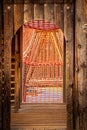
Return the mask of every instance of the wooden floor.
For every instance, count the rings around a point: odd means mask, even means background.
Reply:
[[[23,104],[21,107],[21,108],[18,113],[12,113],[11,116],[11,130],[66,130],[66,105],[64,104]]]

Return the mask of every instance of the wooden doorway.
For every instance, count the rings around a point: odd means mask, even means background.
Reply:
[[[51,128],[53,129],[57,129],[61,128],[66,129],[66,120],[67,122],[66,115],[66,104],[64,103],[63,96],[63,90],[64,68],[64,64],[63,62],[65,61],[63,51],[64,53],[64,37],[63,33],[60,28],[59,29],[56,25],[54,29],[54,24],[50,24],[51,29],[47,28],[47,30],[41,30],[39,29],[37,30],[29,28],[23,35],[23,27],[19,30],[15,36],[15,42],[13,40],[13,43],[15,43],[15,47],[13,45],[15,51],[15,55],[17,59],[15,61],[15,66],[16,74],[15,76],[17,83],[15,87],[15,112],[19,112],[18,113],[14,113],[14,111],[11,115],[11,126],[12,130],[15,128],[21,128],[25,130],[27,128],[30,130],[37,128],[35,129],[43,128],[47,130]],[[44,89],[48,89],[49,93],[48,94],[44,93],[43,98],[40,94],[41,97],[37,99],[37,97],[34,101],[32,97],[28,95],[29,101],[26,102],[24,99],[28,92],[27,91],[29,88],[30,83],[29,78],[32,80],[30,70],[32,71],[33,69],[34,68],[30,69],[34,64],[36,68],[35,72],[33,76],[40,77],[41,79],[37,80],[42,82],[38,82],[38,83],[42,90]],[[31,45],[28,40],[30,35],[29,31],[30,32],[34,31],[36,35],[38,32],[38,39],[36,39],[41,41],[39,42],[35,42],[36,40],[35,38],[32,44],[35,44],[30,48],[28,47]],[[26,81],[28,85],[24,87],[24,77]],[[34,57],[36,59],[32,60],[31,61],[30,57]],[[28,75],[24,72],[28,69]],[[24,37],[28,41],[26,44],[26,40],[23,41]],[[28,50],[25,49],[33,49],[33,52]],[[38,73],[42,70],[43,73],[42,73],[38,75]],[[38,45],[38,49],[42,49],[41,50],[37,51],[37,47]],[[18,78],[19,73],[23,76],[19,76],[19,80]],[[41,70],[37,71],[37,67]],[[40,54],[36,53],[36,51],[41,53]],[[35,57],[35,52],[37,56],[39,57]],[[38,86],[35,87],[39,90]],[[43,57],[42,59],[41,55],[42,53]],[[33,84],[37,85],[37,82]],[[23,101],[21,100],[23,95]],[[23,58],[23,53],[25,54]],[[39,22],[39,21],[35,21],[35,22]],[[35,86],[33,86],[34,90]],[[22,36],[25,35],[26,37]],[[40,22],[44,22],[42,21],[40,21]],[[31,36],[30,39],[31,41]],[[31,55],[28,54],[30,53]],[[61,89],[62,91],[59,90]],[[30,94],[30,89],[29,92]],[[23,93],[24,95],[21,94]],[[47,100],[46,98],[47,95]]]
[[[16,31],[19,27],[21,25],[23,24],[22,22],[24,17],[22,16],[25,15],[26,10],[24,13],[22,13],[20,12],[23,11],[22,9],[24,9],[21,7],[27,7],[29,9],[33,9],[34,10],[30,12],[35,12],[34,13],[34,17],[32,13],[32,17],[30,19],[34,18],[35,19],[40,19],[42,18],[47,20],[48,21],[53,21],[55,17],[55,19],[56,23],[61,25],[64,31],[64,33],[66,37],[67,45],[66,47],[67,53],[66,67],[67,71],[66,75],[67,97],[67,104],[68,118],[69,116],[68,121],[69,127],[71,128],[73,123],[72,122],[73,116],[73,112],[71,111],[73,106],[72,103],[73,103],[72,98],[72,92],[73,76],[73,54],[73,50],[74,44],[73,46],[74,40],[74,31],[73,33],[74,27],[74,23],[72,22],[74,17],[74,11],[73,13],[74,7],[73,3],[65,3],[61,4],[57,3],[51,3],[51,6],[49,3],[39,4],[39,5],[35,3],[35,5],[31,3],[32,4],[26,5],[21,6],[20,4],[15,6],[13,4],[14,8],[14,12],[13,14],[8,13],[8,15],[5,11],[6,15],[5,16],[11,15],[13,16],[14,14],[14,19],[15,23],[14,28],[17,28],[15,29]],[[7,54],[7,48],[5,48],[5,63],[10,63],[10,51],[7,56],[6,52]],[[9,84],[10,87],[10,78],[6,79],[7,73],[5,73],[5,78],[7,85],[7,89]],[[6,45],[9,49],[10,47],[11,40],[6,42],[5,43]],[[5,67],[8,72],[9,72],[10,64],[5,64]],[[19,9],[21,10],[21,11],[19,11],[19,17],[16,15]],[[12,29],[13,28],[8,29],[10,30],[9,36],[11,35]],[[42,8],[40,18],[38,14],[40,11]],[[8,26],[5,26],[5,31],[7,32],[8,27],[7,29]],[[5,25],[9,24],[8,23],[7,21],[8,21],[7,17],[5,18],[7,19]],[[13,21],[10,21],[11,25],[13,25]],[[8,36],[9,35],[5,35],[5,40]],[[61,10],[61,11],[58,10],[62,9]],[[7,44],[6,44],[7,42],[9,43]],[[60,19],[57,18],[59,17]],[[9,59],[8,61],[6,60]],[[21,8],[19,8],[20,6]],[[31,16],[30,14],[29,16]],[[44,14],[44,18],[43,16]],[[19,25],[17,24],[21,24]],[[68,27],[69,25],[69,29]],[[16,101],[18,101],[17,99]],[[28,7],[29,5],[29,8]],[[44,12],[46,13],[43,13]]]

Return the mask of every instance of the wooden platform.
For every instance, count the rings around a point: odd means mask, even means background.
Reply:
[[[22,103],[21,108],[18,113],[12,113],[11,118],[11,130],[66,130],[66,105],[64,104],[23,104]]]

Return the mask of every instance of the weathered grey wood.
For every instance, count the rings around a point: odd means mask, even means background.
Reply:
[[[44,19],[46,22],[50,22],[53,23],[54,21],[54,5],[52,4],[44,4]]]
[[[42,4],[34,4],[34,20],[43,20],[44,18],[44,5]]]
[[[4,4],[4,90],[3,105],[3,130],[10,130],[10,90],[11,84],[10,86],[11,76],[11,45],[13,34],[13,4],[9,5],[10,4]]]
[[[30,4],[24,4],[24,23],[29,22],[27,21],[32,21],[34,18],[34,4],[32,3],[28,3]]]
[[[62,4],[54,4],[54,22],[63,32],[64,30],[64,5]]]
[[[76,25],[75,36],[76,37],[75,40],[76,46],[75,44],[75,49],[76,53],[75,58],[76,76],[76,80],[75,78],[76,82],[77,96],[76,102],[77,100],[76,104],[78,107],[77,106],[76,110],[78,113],[77,112],[76,123],[76,128],[82,130],[86,130],[87,128],[87,104],[86,100],[87,96],[87,32],[84,31],[84,23],[85,23],[87,19],[85,19],[84,5],[84,1],[78,0],[76,2],[76,12],[75,16],[76,20],[75,25]]]
[[[73,97],[72,92],[73,83],[74,79],[73,81],[74,71],[74,66],[73,59],[74,49],[73,51],[74,47],[74,11],[73,13],[74,8],[73,4],[65,4],[64,7],[64,33],[65,37],[66,49],[66,96],[67,100],[66,98],[67,102],[67,130],[72,130],[73,128],[73,102],[72,95]]]
[[[16,33],[18,29],[22,26],[24,21],[23,22],[24,16],[24,5],[22,4],[14,4],[14,35]]]

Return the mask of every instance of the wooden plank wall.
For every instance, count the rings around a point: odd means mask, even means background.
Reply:
[[[35,4],[33,4],[32,0],[29,5],[30,2],[26,0],[26,3],[28,2],[28,4],[25,4],[24,5],[24,11],[23,8],[23,4],[18,4],[17,2],[15,6],[14,4],[14,11],[13,9],[13,5],[8,3],[9,4],[4,3],[4,69],[4,82],[5,80],[4,88],[4,97],[3,112],[4,110],[3,117],[3,121],[4,125],[3,129],[5,130],[9,130],[10,129],[9,122],[10,109],[9,105],[10,105],[9,99],[10,95],[10,80],[11,76],[10,72],[11,68],[10,69],[11,63],[11,42],[13,34],[13,22],[14,24],[14,34],[23,23],[23,12],[24,14],[24,23],[28,20],[39,19],[46,19],[47,21],[56,22],[61,28],[64,32],[66,41],[66,72],[67,100],[67,110],[68,118],[67,122],[68,130],[72,130],[73,127],[82,130],[86,130],[87,126],[87,118],[86,101],[85,101],[87,96],[86,95],[87,87],[86,89],[87,79],[87,67],[86,63],[87,59],[86,50],[87,52],[87,47],[86,34],[83,33],[82,27],[85,21],[84,16],[84,8],[83,1],[81,0],[76,0],[75,17],[76,20],[75,25],[75,52],[75,87],[73,84],[74,78],[73,80],[74,72],[74,54],[73,56],[74,50],[74,32],[73,28],[74,24],[74,19],[73,4],[67,4],[65,1],[64,7],[57,2],[59,1],[55,0],[55,1],[54,7],[52,1],[46,1],[48,2],[43,5],[45,6],[42,5],[43,1],[44,0],[37,1],[41,3],[38,4],[36,0]],[[74,115],[73,111],[74,110],[76,115],[75,118],[75,122],[72,121],[74,120]],[[40,11],[41,9],[42,13],[44,10],[44,16]],[[75,107],[73,109],[73,103],[75,103]],[[14,23],[13,20],[13,14],[14,16]],[[72,92],[74,92],[75,92],[73,96]],[[38,12],[39,13],[41,14],[39,16]],[[74,87],[74,91],[73,91],[73,87]],[[75,123],[74,126],[72,124]]]
[[[75,26],[76,30],[75,28],[75,67],[76,73],[75,77],[76,89],[76,101],[75,99],[76,105],[76,128],[82,130],[86,130],[87,128],[87,30],[85,33],[84,29],[84,25],[87,21],[86,17],[85,16],[84,3],[85,2],[81,0],[77,0],[76,3],[76,9],[75,20],[76,18]]]

